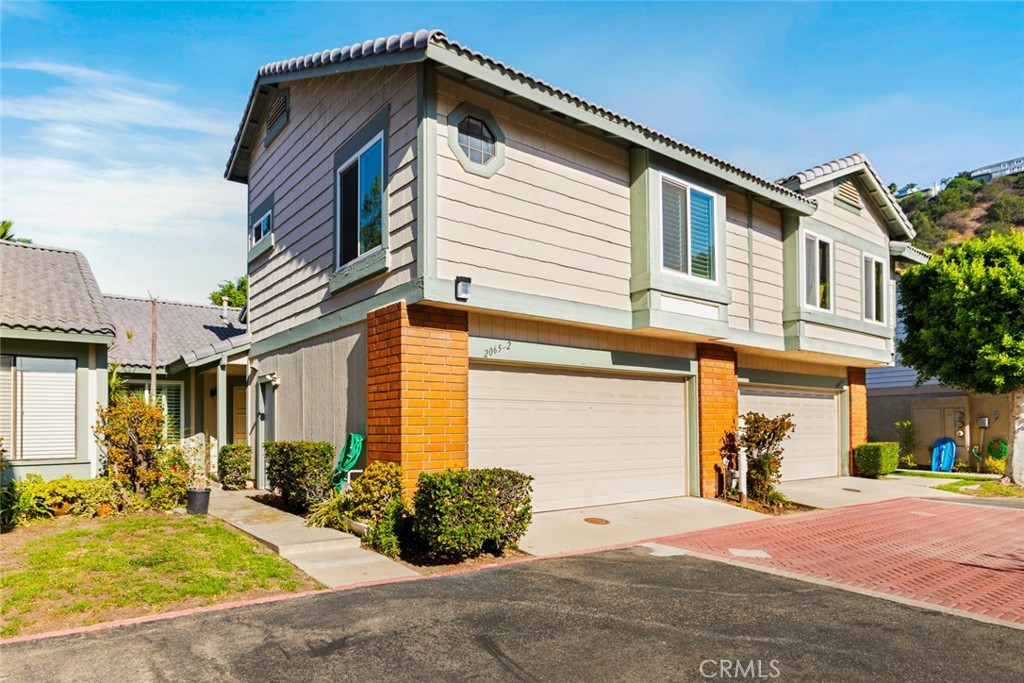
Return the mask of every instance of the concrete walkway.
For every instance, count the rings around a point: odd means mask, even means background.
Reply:
[[[358,538],[350,534],[330,529],[306,527],[302,518],[252,500],[250,496],[266,493],[261,491],[224,491],[214,488],[211,492],[209,513],[255,538],[316,580],[329,587],[333,587],[369,581],[418,576],[417,572],[374,552],[362,549]]]
[[[943,479],[916,478],[930,483],[904,481],[913,477],[904,477],[885,479],[871,479],[856,477],[830,477],[826,478],[794,481],[782,483],[779,488],[786,497],[793,502],[817,508],[834,508],[866,503],[871,503],[907,497],[928,498],[961,499],[965,497],[960,494],[937,490],[931,487],[948,482]]]
[[[764,518],[764,515],[719,501],[689,497],[680,497],[631,503],[535,513],[530,528],[519,544],[523,551],[536,556],[546,556],[621,545]],[[587,522],[586,519],[603,520],[608,524]]]

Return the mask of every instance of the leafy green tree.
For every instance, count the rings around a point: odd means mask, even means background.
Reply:
[[[935,223],[927,213],[923,211],[919,211],[910,218],[917,234],[913,241],[914,245],[926,251],[932,252],[941,247],[948,237],[947,231]]]
[[[969,240],[948,250],[928,263],[911,268],[901,276],[899,314],[905,333],[897,348],[903,363],[917,370],[919,383],[936,377],[941,384],[972,392],[1012,394],[1011,446],[1004,474],[1017,484],[1024,485],[1024,233],[1014,233]]]
[[[226,280],[220,283],[217,289],[210,293],[210,300],[215,305],[221,305],[223,296],[228,297],[228,305],[232,307],[239,308],[243,307],[247,303],[248,291],[248,277],[245,275],[238,277],[236,281]]]
[[[13,222],[8,220],[0,221],[0,241],[9,241],[31,244],[32,240],[25,238],[20,238],[16,237],[13,231]]]
[[[1024,224],[1024,196],[1005,194],[996,198],[989,207],[986,215],[992,221],[1004,223]]]

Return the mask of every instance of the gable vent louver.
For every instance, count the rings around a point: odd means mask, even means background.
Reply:
[[[848,179],[843,181],[837,186],[836,191],[837,197],[848,203],[852,204],[856,206],[861,206],[861,202],[860,195],[853,181]]]
[[[267,116],[267,130],[272,130],[280,123],[287,118],[287,98],[283,95],[279,95],[273,100]]]

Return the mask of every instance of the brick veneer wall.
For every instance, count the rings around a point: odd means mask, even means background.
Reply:
[[[409,306],[403,301],[372,311],[367,318],[368,348],[367,363],[367,459],[393,461],[402,465],[406,492],[411,493],[420,472],[468,466],[468,316],[466,312],[417,305]]]
[[[714,497],[718,495],[719,475],[715,467],[721,465],[720,448],[723,435],[728,430],[736,429],[738,425],[738,393],[737,354],[732,348],[702,343],[697,349],[698,361],[698,392],[700,467],[700,492],[702,497]]]
[[[851,474],[855,474],[855,462],[853,456],[853,448],[868,441],[867,401],[866,384],[866,371],[862,368],[854,368],[850,367],[847,371],[849,398],[850,447],[849,460],[849,470]]]

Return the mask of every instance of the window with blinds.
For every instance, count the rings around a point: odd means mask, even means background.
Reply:
[[[157,381],[157,392],[158,404],[165,414],[164,437],[169,441],[180,441],[182,437],[183,397],[183,384],[179,382],[163,382]],[[149,390],[147,382],[131,381],[128,384],[130,394],[147,401],[149,400]]]
[[[662,264],[664,268],[712,281],[716,278],[715,259],[714,197],[684,185],[662,178]]]
[[[76,361],[69,359],[3,356],[0,360],[0,434],[11,459],[63,459],[76,457]]]

